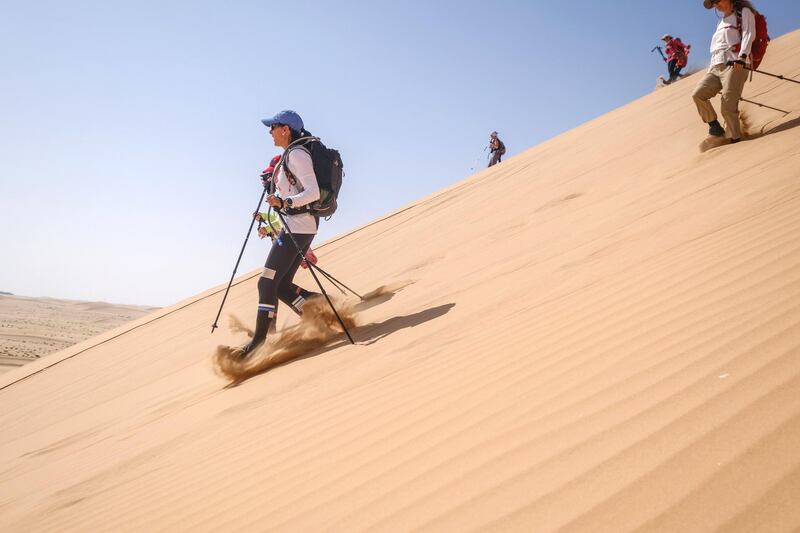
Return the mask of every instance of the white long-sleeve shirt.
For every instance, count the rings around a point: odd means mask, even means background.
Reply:
[[[301,147],[290,149],[284,157],[286,162],[280,165],[274,179],[278,196],[285,200],[291,198],[294,207],[298,208],[319,200],[320,193],[313,167],[313,163],[309,152]],[[301,214],[285,216],[288,229],[294,233],[301,234],[317,234],[317,225],[313,216],[307,212]],[[288,166],[290,172],[294,179],[294,184],[290,181],[284,169],[284,165]]]
[[[737,16],[735,11],[720,21],[712,38],[710,47],[711,57],[710,67],[712,67],[742,58],[749,58],[756,31],[755,16],[749,8],[743,8],[742,13],[742,30],[740,34],[737,24]],[[741,43],[741,47],[738,54],[733,49]]]

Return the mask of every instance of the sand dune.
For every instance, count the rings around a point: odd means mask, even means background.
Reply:
[[[0,294],[0,373],[7,371],[68,347],[86,339],[140,317],[155,309],[149,307],[114,304],[102,302],[87,302],[46,298],[32,298],[7,294]]]
[[[361,292],[393,285],[384,297],[356,308],[355,347],[338,337],[303,357],[231,386],[211,368],[216,345],[243,343],[242,333],[209,332],[224,285],[134,322],[127,331],[104,334],[0,377],[0,530],[9,531],[593,531],[796,531],[800,526],[800,108],[800,89],[788,83],[757,75],[745,95],[791,113],[743,105],[756,138],[700,154],[697,147],[705,132],[690,99],[695,77],[664,88],[340,238],[315,247],[322,266]],[[773,41],[763,69],[800,78],[800,30]],[[228,299],[227,312],[251,321],[256,305],[256,272],[239,277]],[[281,329],[296,323],[284,313]]]

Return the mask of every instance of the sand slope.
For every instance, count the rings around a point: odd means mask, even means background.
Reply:
[[[211,372],[210,356],[217,343],[244,340],[227,332],[208,333],[221,297],[220,287],[139,320],[126,334],[102,336],[0,377],[0,530],[327,531],[791,531],[800,528],[800,127],[800,88],[762,76],[746,87],[746,96],[793,111],[792,115],[746,106],[759,138],[699,155],[696,148],[704,133],[690,99],[696,77],[660,90],[317,249],[323,267],[364,293],[387,283],[410,283],[381,303],[360,311],[356,347],[340,342],[231,388]],[[800,31],[773,41],[763,69],[800,78]],[[228,300],[229,311],[251,321],[256,307],[256,273],[241,277]]]

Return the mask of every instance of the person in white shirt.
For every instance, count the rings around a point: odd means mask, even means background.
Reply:
[[[302,137],[311,136],[304,128],[303,121],[295,111],[286,110],[262,121],[269,129],[275,145],[285,150],[273,176],[274,190],[266,199],[270,207],[280,210],[293,237],[288,235],[285,228],[281,229],[278,237],[274,240],[258,284],[259,302],[254,333],[250,342],[232,352],[233,356],[242,359],[250,356],[255,348],[265,341],[271,323],[275,318],[279,299],[287,303],[296,311],[300,313],[306,300],[317,295],[294,284],[292,280],[317,231],[319,219],[301,208],[320,199],[320,193],[309,151],[297,144],[290,148],[290,144]]]
[[[708,70],[695,89],[693,97],[700,116],[709,126],[709,136],[724,137],[726,132],[720,124],[710,99],[722,92],[721,109],[728,131],[731,143],[741,141],[741,128],[738,105],[746,82],[748,73],[745,67],[750,64],[750,55],[755,36],[755,9],[751,2],[744,0],[704,0],[705,9],[716,8],[722,17],[712,38],[710,47],[711,61]]]

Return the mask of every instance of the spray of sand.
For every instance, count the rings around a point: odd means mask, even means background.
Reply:
[[[698,67],[690,67],[676,80],[670,83],[666,83],[666,79],[662,75],[657,77],[656,89],[661,89],[668,86],[678,83],[691,76],[706,69]]]
[[[408,280],[397,282],[392,284],[382,285],[375,289],[363,295],[363,301],[367,302],[389,295],[393,295],[408,286],[414,283],[414,281]]]
[[[298,326],[282,332],[273,339],[269,339],[248,358],[244,360],[237,358],[237,349],[229,346],[219,346],[214,354],[213,361],[216,372],[232,383],[238,383],[265,372],[280,365],[307,354],[324,346],[334,338],[342,334],[341,326],[327,302],[324,298],[317,298],[306,303]],[[337,304],[337,310],[348,330],[356,326],[355,313],[351,304]],[[239,320],[231,318],[231,326],[234,331],[250,331]]]
[[[700,153],[729,144],[730,144],[730,139],[725,137],[719,137],[709,136],[700,143],[699,147]],[[752,138],[751,132],[752,128],[752,122],[748,113],[744,110],[740,110],[739,117],[742,136],[742,139]]]
[[[747,111],[741,109],[739,114],[741,126],[742,138],[746,138],[751,137],[752,125],[752,121]]]
[[[303,314],[298,325],[287,328],[279,334],[269,334],[267,342],[257,349],[250,357],[243,359],[237,356],[237,348],[223,345],[217,347],[212,359],[215,371],[234,385],[292,360],[308,354],[324,346],[343,333],[339,322],[325,299],[317,298],[307,302],[303,309]],[[411,279],[381,286],[363,295],[361,301],[334,302],[338,312],[349,331],[356,327],[356,313],[391,299],[397,292],[414,283]],[[244,333],[251,338],[254,331],[245,325],[238,317],[231,315],[229,319],[230,330],[234,333]]]

